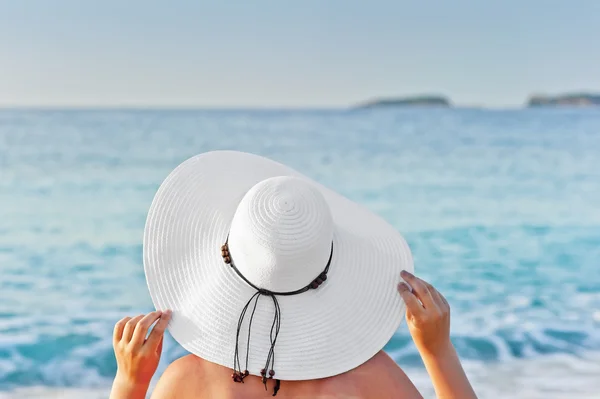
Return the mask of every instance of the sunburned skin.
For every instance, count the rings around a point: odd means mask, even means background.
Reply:
[[[283,399],[317,398],[326,399],[392,398],[423,399],[412,383],[398,365],[385,352],[380,352],[370,360],[357,368],[337,376],[318,380],[304,381],[283,381],[276,397]],[[255,376],[247,376],[242,384],[231,381],[231,370],[222,366],[208,362],[194,355],[188,355],[172,363],[163,375],[151,398],[177,398],[186,399],[211,398],[234,399],[261,399],[272,398],[274,381],[268,381],[268,390],[266,390],[260,378]]]

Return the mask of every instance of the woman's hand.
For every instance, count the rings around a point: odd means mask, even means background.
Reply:
[[[478,399],[463,369],[455,349],[450,340],[450,308],[448,302],[436,289],[426,282],[403,270],[401,276],[412,287],[413,291],[403,282],[398,285],[398,289],[407,307],[406,317],[409,330],[433,383],[438,398],[449,399]]]
[[[401,274],[402,278],[413,288],[412,293],[406,283],[400,283],[398,289],[407,307],[406,314],[407,323],[412,337],[420,353],[425,354],[441,354],[451,346],[450,335],[450,308],[448,303],[444,297],[431,285],[408,272],[404,271]]]
[[[140,315],[133,318],[127,317],[121,320],[114,326],[113,345],[118,368],[111,394],[111,399],[123,399],[144,398],[151,379],[157,368],[162,350],[164,332],[172,315],[170,311],[157,311],[144,315]],[[148,331],[156,321],[156,324],[148,336]]]

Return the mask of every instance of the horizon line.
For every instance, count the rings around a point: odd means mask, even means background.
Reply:
[[[329,106],[321,105],[235,105],[228,106],[222,105],[204,105],[182,104],[175,105],[159,104],[87,104],[83,105],[71,104],[59,104],[55,105],[47,104],[34,104],[30,105],[20,104],[8,105],[10,104],[0,104],[0,110],[14,110],[49,111],[72,110],[128,110],[132,111],[141,110],[181,110],[214,111],[316,111],[342,111],[357,110],[361,109],[362,104],[348,105],[333,105]],[[404,105],[388,108],[395,109],[408,109],[412,108],[419,109],[474,109],[497,110],[517,110],[530,108],[526,104],[514,105],[474,105],[451,104],[447,107],[443,107],[422,105]],[[388,109],[384,107],[381,109]]]

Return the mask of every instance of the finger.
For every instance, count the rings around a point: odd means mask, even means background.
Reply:
[[[406,271],[401,271],[401,277],[407,281],[413,289],[413,294],[420,300],[423,305],[425,309],[429,309],[434,308],[435,304],[432,296],[428,288],[429,284],[418,278],[412,274]]]
[[[440,295],[438,291],[433,287],[432,288],[428,288],[434,301],[437,306],[442,307],[444,306],[444,301],[442,300]]]
[[[135,327],[140,320],[145,316],[143,315],[139,315],[135,317],[130,319],[125,325],[125,326],[122,337],[122,341],[124,341],[128,344],[131,340],[135,329]]]
[[[130,317],[125,317],[117,322],[115,325],[113,335],[113,342],[116,343],[120,341],[121,340],[126,323],[132,318]]]
[[[159,356],[162,352],[163,345],[164,339],[164,334],[163,334],[160,339],[158,346],[156,350],[156,352]]]
[[[448,310],[450,307],[450,306],[448,302],[444,296],[436,289],[435,291],[438,296],[442,306],[447,308]]]
[[[414,294],[410,290],[407,284],[403,282],[398,284],[398,290],[400,294],[406,305],[408,312],[414,315],[419,315],[425,310],[422,305]]]
[[[157,322],[145,343],[144,346],[148,346],[149,349],[153,350],[157,350],[171,317],[171,311],[167,311],[163,312],[158,322]]]
[[[445,308],[449,308],[449,305],[447,301],[443,295],[434,287],[428,283],[421,279],[426,285],[433,298],[436,305],[441,309]]]
[[[146,338],[149,329],[152,324],[160,317],[162,312],[158,311],[154,311],[146,315],[138,322],[136,326],[131,340],[131,344],[135,346],[141,346],[144,342]]]
[[[438,292],[441,298],[445,305],[449,306],[448,307],[450,306],[448,301],[447,300],[444,295]]]

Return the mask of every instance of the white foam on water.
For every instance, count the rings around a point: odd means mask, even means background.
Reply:
[[[500,398],[523,399],[599,399],[600,392],[600,353],[595,353],[582,358],[578,358],[570,355],[560,354],[541,357],[533,359],[519,359],[493,364],[484,364],[480,362],[462,362],[465,370],[477,394],[479,399],[496,399]],[[429,377],[424,369],[410,368],[404,370],[426,399],[435,398],[435,393]]]
[[[0,399],[64,399],[107,399],[111,390],[107,388],[97,389],[85,389],[63,388],[34,387],[32,388],[23,388],[15,390],[15,391],[0,393]]]
[[[493,364],[486,364],[479,362],[462,362],[465,370],[477,394],[479,399],[496,399],[500,398],[523,399],[598,399],[600,390],[600,353],[594,353],[583,358],[563,354],[547,356],[534,359],[519,359]],[[76,388],[63,388],[41,387],[20,388],[9,392],[0,392],[0,399],[53,399],[57,398],[68,399],[93,399],[108,398],[110,386],[80,389]],[[406,368],[405,372],[417,387],[425,399],[436,398],[434,389],[425,370],[420,368]],[[152,385],[148,397],[153,389]]]

